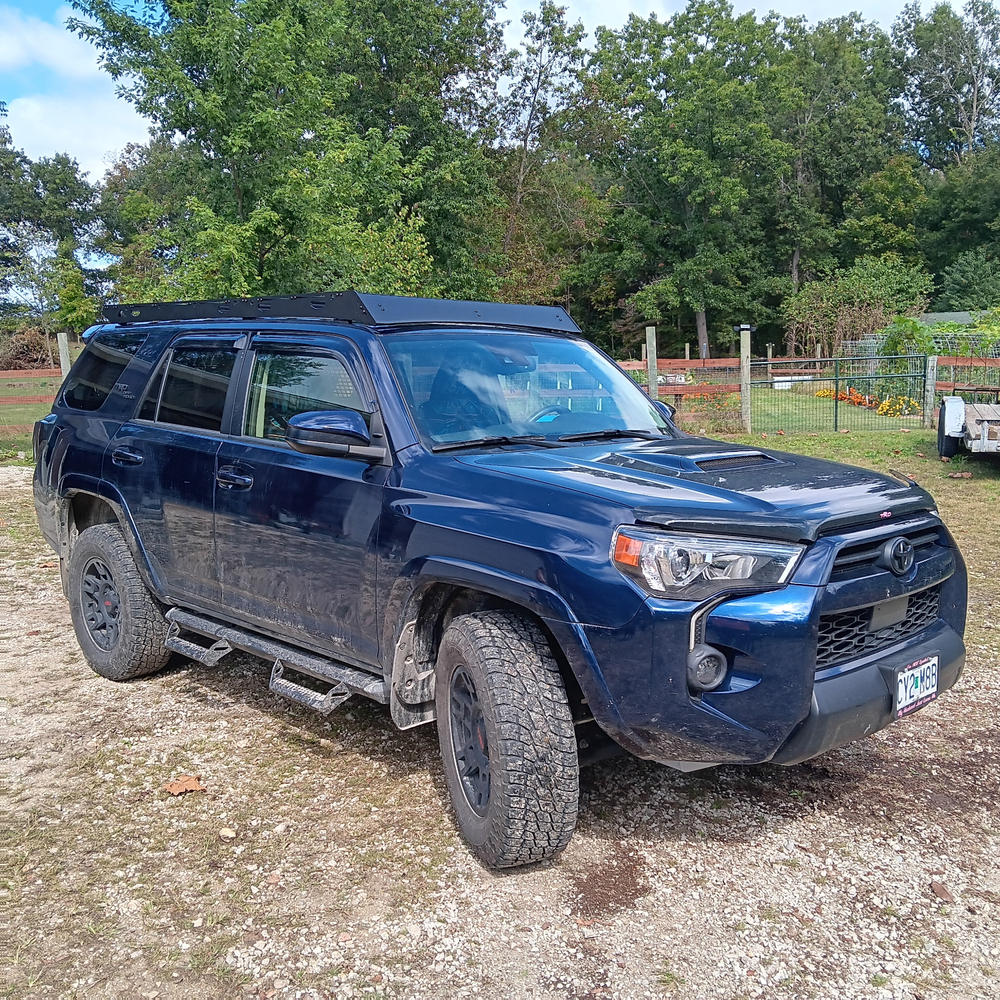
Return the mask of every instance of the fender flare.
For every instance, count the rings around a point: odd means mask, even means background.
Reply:
[[[59,485],[61,509],[59,522],[60,540],[65,560],[69,554],[69,521],[68,510],[73,497],[80,494],[92,496],[106,502],[114,514],[142,578],[148,589],[161,600],[167,600],[158,577],[154,571],[124,498],[109,481],[72,472],[61,479]]]
[[[396,690],[407,678],[407,667],[413,665],[412,636],[420,606],[428,590],[435,585],[454,586],[487,594],[524,610],[538,619],[550,634],[576,680],[598,724],[612,735],[623,734],[626,730],[584,629],[562,596],[544,583],[474,562],[446,557],[426,557],[409,564],[397,578],[387,608],[399,608],[399,612],[386,616],[384,631],[387,651],[393,650],[390,685],[390,705],[395,723],[403,729],[433,720],[433,690],[424,675],[408,675],[432,706],[427,710],[428,701],[412,706],[405,705]]]

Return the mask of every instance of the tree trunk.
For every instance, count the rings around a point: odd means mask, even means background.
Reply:
[[[792,291],[794,295],[799,289],[800,278],[799,271],[801,248],[796,246],[793,253],[791,264],[791,271]]]
[[[709,343],[708,340],[706,314],[703,309],[696,311],[695,315],[699,350],[699,358],[706,359],[710,357]]]

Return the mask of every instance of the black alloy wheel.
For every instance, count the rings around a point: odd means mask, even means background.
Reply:
[[[120,641],[121,599],[111,571],[107,564],[100,558],[93,558],[87,564],[83,571],[81,594],[85,623],[92,640],[101,649],[110,653]]]
[[[458,667],[452,675],[450,701],[452,743],[459,777],[464,794],[471,808],[480,816],[486,816],[490,794],[490,776],[489,747],[483,710],[473,679],[464,665]]]

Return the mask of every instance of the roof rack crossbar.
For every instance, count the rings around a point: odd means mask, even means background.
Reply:
[[[106,304],[103,309],[104,321],[111,323],[169,322],[202,319],[317,318],[380,327],[414,324],[460,324],[516,326],[565,332],[580,333],[579,327],[562,307],[392,296],[344,291],[301,295],[135,304]]]

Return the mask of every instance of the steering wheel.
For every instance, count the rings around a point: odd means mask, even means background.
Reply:
[[[573,413],[569,408],[558,404],[551,404],[538,410],[528,418],[528,422],[537,422],[544,416],[551,414],[558,416]]]

